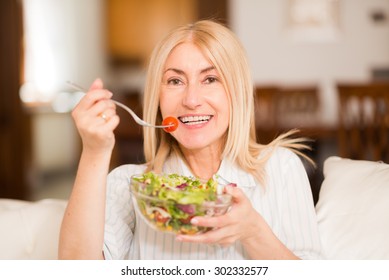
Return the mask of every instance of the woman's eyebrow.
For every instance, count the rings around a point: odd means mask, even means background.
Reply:
[[[182,70],[175,68],[169,68],[165,70],[164,73],[167,73],[168,71],[172,71],[177,73],[178,74],[184,75],[182,74],[186,73]]]
[[[202,74],[216,69],[215,68],[214,66],[210,66],[200,71],[201,75]]]
[[[165,70],[164,73],[169,72],[167,71],[172,71],[182,75],[186,73],[182,70],[175,68],[169,68]],[[215,68],[214,66],[210,66],[208,67],[207,67],[201,70],[200,73],[202,74],[216,69]]]

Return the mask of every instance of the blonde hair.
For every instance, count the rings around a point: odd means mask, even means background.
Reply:
[[[204,20],[177,28],[168,34],[155,48],[151,56],[148,69],[144,95],[144,103],[143,107],[145,121],[152,123],[162,123],[162,118],[159,106],[159,96],[165,62],[173,49],[178,45],[185,42],[190,42],[197,46],[210,61],[219,73],[228,96],[231,115],[224,149],[221,158],[228,158],[231,162],[235,162],[244,170],[251,174],[262,183],[264,179],[264,165],[271,153],[260,157],[261,152],[268,147],[281,146],[295,150],[298,154],[304,155],[297,150],[308,147],[301,143],[301,139],[288,139],[296,131],[291,131],[279,137],[267,145],[257,144],[254,117],[254,93],[252,80],[245,51],[235,34],[222,24],[209,20]],[[176,141],[171,135],[160,130],[144,128],[144,154],[149,169],[161,173],[163,164],[168,156],[172,153],[180,154],[180,150]]]

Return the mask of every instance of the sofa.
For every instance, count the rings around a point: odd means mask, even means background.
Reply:
[[[389,163],[344,159],[337,157],[330,157],[324,163],[324,180],[322,184],[316,209],[321,239],[324,253],[327,259],[389,259]]]
[[[319,227],[325,258],[334,260],[339,259],[389,259],[389,165],[381,162],[361,161],[346,159],[335,157],[329,157],[324,163],[324,180],[321,187],[319,199],[316,208]],[[0,199],[0,259],[57,259],[59,229],[66,204],[66,200],[46,199],[34,202],[5,199]]]

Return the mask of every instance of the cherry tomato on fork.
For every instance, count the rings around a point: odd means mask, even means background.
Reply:
[[[169,116],[165,118],[162,123],[164,125],[171,125],[171,126],[163,128],[166,132],[170,133],[176,130],[178,126],[179,122],[178,122],[177,118],[170,116]]]

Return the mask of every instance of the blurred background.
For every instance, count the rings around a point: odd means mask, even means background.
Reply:
[[[81,95],[67,85],[65,81],[73,81],[87,88],[98,77],[102,78],[107,88],[114,92],[114,98],[127,104],[141,115],[141,107],[145,66],[153,45],[166,31],[177,25],[205,18],[217,19],[230,27],[238,36],[247,50],[255,86],[258,141],[266,144],[277,135],[292,128],[300,128],[300,135],[312,138],[312,150],[309,154],[317,163],[317,169],[306,166],[316,202],[323,177],[323,161],[333,155],[358,159],[389,161],[389,0],[127,0],[1,0],[0,8],[0,197],[33,200],[45,198],[69,198],[80,154],[80,139],[69,114]],[[143,161],[141,130],[126,113],[118,109],[122,121],[116,131],[117,140],[112,161],[112,167],[125,163],[138,163]]]

